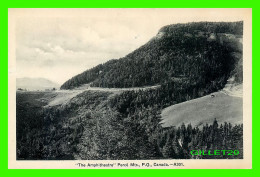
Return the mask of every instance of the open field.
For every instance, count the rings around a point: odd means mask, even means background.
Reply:
[[[168,107],[163,110],[161,115],[162,119],[161,123],[163,127],[177,126],[175,127],[179,127],[182,123],[187,124],[191,123],[192,126],[201,126],[206,123],[211,124],[216,117],[219,124],[226,122],[229,122],[233,124],[239,124],[243,123],[243,102],[241,97],[230,96],[220,91],[221,92],[216,92],[206,96],[174,105]]]
[[[125,88],[108,88],[94,87],[90,87],[89,84],[85,84],[80,87],[76,88],[72,90],[60,90],[53,92],[57,94],[54,98],[49,100],[49,102],[47,106],[52,106],[64,104],[66,103],[73,98],[82,93],[85,91],[92,91],[109,92],[113,92],[114,94],[118,94],[123,92],[125,91],[138,90],[155,89],[161,86],[159,86],[159,85],[147,87],[143,87]]]

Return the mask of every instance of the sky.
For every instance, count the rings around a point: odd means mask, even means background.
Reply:
[[[221,12],[217,9],[12,9],[8,12],[15,17],[15,45],[16,67],[15,71],[17,78],[26,77],[39,77],[46,78],[59,84],[63,83],[67,80],[76,75],[99,64],[103,63],[111,59],[118,59],[126,55],[147,42],[158,33],[159,29],[165,25],[198,21],[238,21],[243,19],[243,13],[235,9],[222,9]]]

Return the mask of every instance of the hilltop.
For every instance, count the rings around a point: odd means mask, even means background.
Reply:
[[[243,22],[196,22],[198,23],[175,24],[163,27],[159,30],[158,34],[144,45],[124,57],[117,60],[115,59],[108,61],[71,78],[62,85],[60,89],[72,89],[91,82],[91,86],[111,88],[122,88],[148,86],[156,85],[170,81],[181,82],[185,81],[195,84],[200,83],[205,85],[215,81],[219,87],[224,87],[226,81],[229,77],[231,72],[242,54],[242,48]]]

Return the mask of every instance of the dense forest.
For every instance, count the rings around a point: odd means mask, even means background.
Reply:
[[[110,92],[86,91],[72,99],[68,104],[51,107],[40,107],[37,104],[39,97],[47,97],[42,93],[34,93],[26,102],[27,93],[19,93],[17,99],[17,149],[17,159],[122,159],[160,159],[175,158],[179,159],[196,158],[243,158],[243,125],[231,125],[229,122],[219,126],[216,119],[211,125],[203,125],[200,127],[194,127],[184,124],[180,127],[173,127],[163,128],[160,124],[161,119],[160,114],[162,109],[170,104],[173,104],[187,100],[193,97],[189,89],[176,91],[176,94],[168,94],[172,86],[168,84],[156,89],[133,91],[127,91],[120,94],[114,94]],[[196,149],[201,150],[239,150],[240,154],[236,156],[192,156],[189,152]],[[31,115],[26,112],[34,110]]]
[[[111,60],[103,64],[101,64],[78,75],[69,80],[62,85],[60,89],[71,89],[90,82],[91,86],[115,88],[138,87],[160,84],[172,80],[177,81],[187,80],[191,83],[200,83],[205,84],[216,81],[219,82],[225,82],[229,76],[230,72],[234,69],[234,64],[241,58],[242,54],[241,50],[234,39],[241,38],[243,34],[243,22],[221,22],[217,23],[205,22],[198,23],[176,24],[163,27],[159,32],[157,36],[141,47],[124,57],[117,60]],[[223,34],[232,35],[228,37]]]

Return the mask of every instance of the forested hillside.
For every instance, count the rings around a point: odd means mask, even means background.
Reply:
[[[143,160],[148,159],[178,159],[201,158],[243,158],[243,124],[236,125],[228,123],[218,124],[217,120],[211,122],[213,124],[205,124],[200,128],[182,124],[181,126],[164,128],[159,124],[161,109],[169,104],[169,99],[166,95],[168,89],[164,86],[164,90],[127,91],[120,94],[113,95],[112,93],[104,92],[87,91],[75,97],[69,102],[65,104],[52,107],[41,107],[47,103],[40,103],[39,99],[49,97],[51,93],[18,93],[17,98],[17,159],[20,160],[44,159],[49,160],[60,159],[67,160],[71,159],[98,160],[112,159],[127,160],[139,159]],[[217,150],[239,150],[239,155],[235,156],[191,156],[190,150]],[[187,90],[182,92],[184,101],[187,97]]]
[[[201,22],[197,23],[176,24],[163,27],[154,38],[144,45],[121,59],[108,61],[82,73],[65,82],[60,89],[71,89],[90,82],[92,86],[116,88],[136,87],[160,84],[165,82],[172,81],[178,82],[187,81],[193,84],[201,84],[205,85],[211,83],[223,87],[236,63],[242,55],[241,48],[237,40],[242,39],[243,31],[243,22]]]

